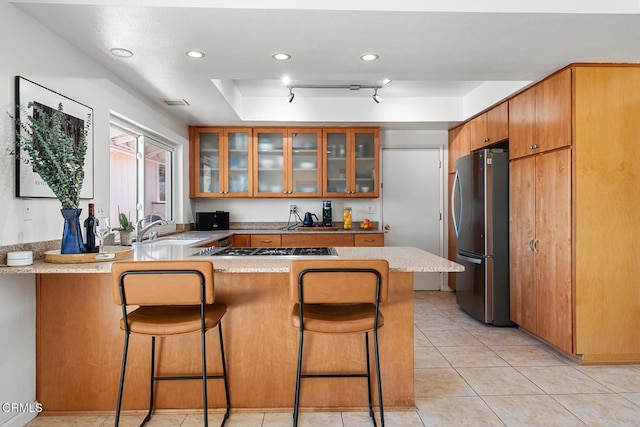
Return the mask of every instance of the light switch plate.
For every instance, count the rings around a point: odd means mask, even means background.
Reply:
[[[368,204],[366,208],[367,215],[368,214],[376,214],[377,211],[376,206],[375,204]]]
[[[32,221],[33,219],[33,212],[32,201],[30,200],[24,200],[23,203],[23,221]]]
[[[105,217],[106,215],[104,203],[95,203],[94,210],[95,208],[94,215],[96,217]]]

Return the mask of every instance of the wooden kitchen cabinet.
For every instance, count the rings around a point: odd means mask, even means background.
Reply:
[[[354,246],[359,247],[380,247],[384,246],[384,233],[370,233],[372,234],[366,233],[368,234],[354,234]]]
[[[287,185],[289,197],[320,197],[322,194],[322,174],[323,170],[322,157],[322,128],[288,128],[288,148],[289,158],[287,164]]]
[[[254,130],[254,152],[255,164],[253,178],[257,190],[254,194],[258,197],[319,197],[323,194],[321,189],[322,175],[322,128],[259,128]]]
[[[231,237],[232,241],[231,246],[234,247],[250,247],[251,245],[251,235],[249,234],[235,234]]]
[[[220,198],[224,197],[245,198],[255,197],[274,198],[292,197],[301,198],[319,198],[323,197],[344,198],[351,197],[374,198],[379,196],[379,128],[270,127],[255,128],[190,127],[190,198]]]
[[[255,164],[252,174],[256,197],[287,197],[288,191],[289,190],[286,186],[286,179],[285,164],[288,159],[287,140],[287,128],[255,128],[254,133],[253,156]]]
[[[448,171],[450,174],[456,172],[456,160],[461,157],[470,154],[471,150],[470,128],[471,126],[468,122],[449,131],[448,160]]]
[[[567,352],[573,352],[572,280],[571,190],[571,148],[511,161],[510,168],[510,309],[512,321],[550,343]]]
[[[345,246],[350,247],[354,246],[354,233],[321,233],[317,234],[282,234],[282,247],[326,247]]]
[[[477,117],[469,122],[470,144],[471,151],[478,150],[505,140],[509,138],[508,106],[508,102],[503,102]]]
[[[521,157],[571,145],[572,101],[572,68],[566,68],[510,99],[508,103],[508,130],[510,159],[516,159]]]
[[[637,260],[637,208],[640,204],[640,146],[637,142],[640,129],[640,67],[636,64],[572,64],[508,100],[508,131],[510,160],[510,314],[513,322],[559,349],[572,354],[583,363],[640,363],[640,342],[637,338],[637,326],[640,322],[638,281],[640,264]],[[476,123],[468,122],[449,131],[449,195],[455,172],[455,160],[472,150],[470,133],[477,133]],[[448,257],[453,262],[456,258],[456,240],[449,217]],[[455,287],[455,275],[450,276],[448,286]]]
[[[574,264],[575,352],[583,355],[585,361],[627,361],[640,362],[640,341],[638,331],[640,320],[640,264],[638,260],[640,188],[640,146],[638,139],[640,130],[640,66],[607,65],[585,66],[574,68],[574,177],[573,190]]]
[[[252,166],[251,149],[251,128],[190,127],[190,196],[201,198],[248,197],[253,193],[250,170]]]
[[[325,128],[323,134],[324,168],[323,193],[324,197],[379,197],[379,133],[378,128]]]
[[[252,234],[250,238],[250,247],[282,247],[281,235],[279,234]]]

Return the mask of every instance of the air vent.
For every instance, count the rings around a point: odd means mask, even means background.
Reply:
[[[169,106],[188,106],[190,105],[187,101],[183,99],[179,100],[165,99],[161,99],[162,102]]]

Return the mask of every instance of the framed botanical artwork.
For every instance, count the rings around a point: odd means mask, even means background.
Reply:
[[[85,129],[85,122],[89,116],[93,119],[93,109],[87,106],[20,76],[15,76],[15,116],[17,120],[26,120],[26,116],[33,116],[40,111],[50,115],[57,111],[59,104],[63,105],[63,128],[72,141],[78,142],[82,131]],[[56,198],[53,192],[39,175],[33,171],[32,166],[20,160],[20,156],[25,155],[23,152],[16,156],[16,166],[15,185],[16,197],[27,198]],[[87,148],[84,167],[84,179],[80,195],[80,199],[93,199],[94,195],[93,152],[93,131],[92,120],[89,119],[87,137]],[[37,111],[33,112],[35,104]],[[17,132],[24,131],[18,128]]]

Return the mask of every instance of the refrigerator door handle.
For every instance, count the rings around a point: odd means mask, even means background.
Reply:
[[[460,259],[471,263],[480,265],[482,262],[482,260],[477,258],[472,258],[459,254],[456,256]]]
[[[451,198],[451,212],[453,224],[454,231],[457,238],[459,235],[462,210],[462,193],[461,182],[459,177],[458,170],[456,170],[452,187]],[[459,189],[460,199],[459,197],[460,203],[458,217],[460,217],[456,221],[455,200],[456,189]]]

